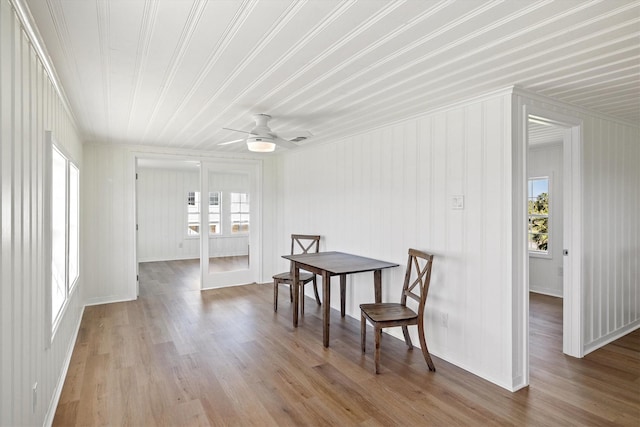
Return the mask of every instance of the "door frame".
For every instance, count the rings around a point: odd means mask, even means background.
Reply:
[[[514,223],[514,316],[513,320],[514,332],[514,364],[521,364],[513,369],[520,374],[514,376],[514,390],[529,385],[529,259],[527,243],[528,225],[527,205],[528,155],[528,123],[529,117],[541,118],[565,129],[563,137],[563,249],[568,251],[568,255],[563,257],[563,352],[567,355],[580,358],[584,356],[583,333],[583,313],[582,264],[583,253],[582,244],[582,137],[583,121],[576,117],[560,113],[552,109],[530,104],[528,99],[522,97],[516,109],[516,144],[514,152]]]
[[[138,188],[136,177],[138,170],[138,160],[144,159],[183,162],[210,162],[228,165],[233,164],[251,165],[254,171],[255,185],[258,208],[255,219],[252,214],[252,221],[257,224],[255,242],[251,248],[251,261],[256,263],[255,267],[256,281],[262,276],[262,232],[261,228],[262,218],[262,161],[255,159],[230,159],[224,158],[165,153],[158,153],[153,151],[135,150],[130,152],[131,156],[129,165],[131,173],[130,177],[133,182],[132,197],[132,214],[134,219],[133,228],[133,250],[132,271],[134,275],[130,285],[131,299],[137,299],[139,283],[137,279],[138,265],[138,239],[136,227],[137,223],[137,210]],[[201,265],[199,290],[206,289],[203,280],[203,266]],[[202,172],[198,181],[202,182]],[[202,258],[202,250],[199,257]]]

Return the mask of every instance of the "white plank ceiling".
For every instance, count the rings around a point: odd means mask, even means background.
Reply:
[[[272,114],[271,128],[283,136],[295,136],[295,130],[309,130],[314,136],[301,145],[347,136],[467,98],[513,85],[634,123],[640,123],[640,1],[606,0],[474,1],[298,0],[13,0],[27,6],[40,33],[84,139],[91,141],[236,152],[245,152],[245,144],[216,145],[243,136],[221,128],[252,129],[254,112]]]

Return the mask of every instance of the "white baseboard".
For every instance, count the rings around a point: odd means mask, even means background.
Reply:
[[[77,339],[83,317],[85,306],[83,306],[80,312],[74,334],[68,345],[67,353],[64,360],[61,373],[59,377],[48,409],[44,421],[43,426],[48,427],[52,426],[55,414],[66,378]]]
[[[94,298],[90,299],[86,302],[85,307],[90,306],[105,304],[121,302],[132,301],[138,299],[134,296],[132,297],[120,296],[112,296],[108,297],[101,298],[103,297]]]
[[[622,337],[635,330],[640,328],[640,319],[635,321],[613,332],[601,337],[586,345],[585,344],[583,357],[592,352]]]
[[[560,292],[560,295],[556,290],[546,289],[532,289],[530,288],[528,292],[533,293],[545,295],[559,298],[563,298],[563,296]]]

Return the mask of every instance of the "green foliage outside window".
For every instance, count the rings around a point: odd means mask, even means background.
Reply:
[[[528,230],[529,250],[537,252],[548,253],[549,247],[549,178],[529,179],[528,217],[529,219]]]

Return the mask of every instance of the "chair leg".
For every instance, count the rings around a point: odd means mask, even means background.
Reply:
[[[275,279],[273,283],[274,287],[274,312],[277,312],[278,294],[278,288],[279,284]]]
[[[317,280],[316,275],[314,275],[313,280],[313,285],[316,301],[318,305],[321,305],[321,301],[320,300],[318,291],[317,286]]]
[[[374,326],[375,336],[375,343],[374,358],[375,374],[379,374],[380,354],[380,342],[382,333],[382,329],[376,326]]]
[[[408,329],[406,325],[404,326],[402,326],[402,331],[404,336],[405,342],[407,345],[409,349],[413,349],[413,347],[410,336],[408,332]]]
[[[305,299],[305,294],[304,290],[305,290],[304,284],[301,283],[299,289],[299,297],[300,311],[301,315],[304,315]]]
[[[364,314],[361,313],[361,348],[363,355],[366,351],[366,320]]]
[[[424,323],[421,321],[419,321],[418,326],[418,330],[421,347],[422,352],[430,371],[436,371],[435,366],[430,356],[426,342],[424,331]]]

